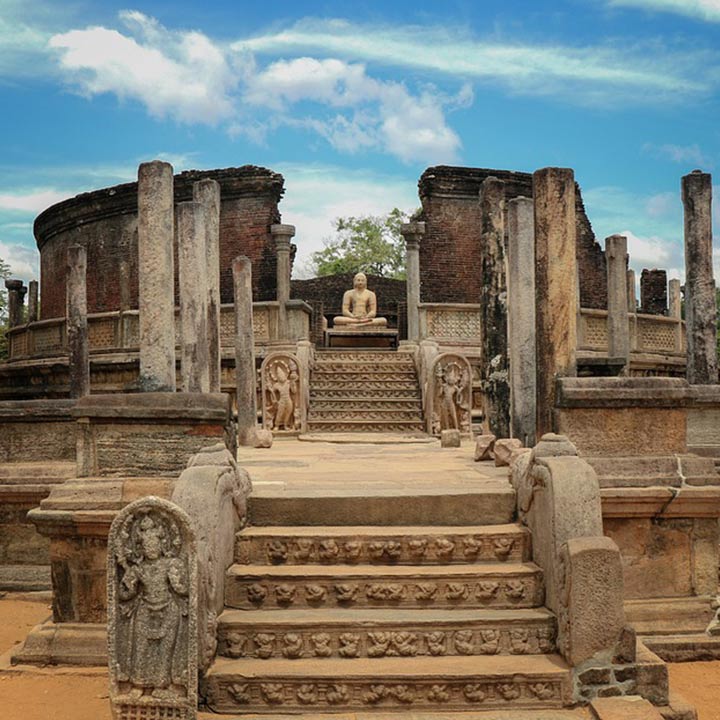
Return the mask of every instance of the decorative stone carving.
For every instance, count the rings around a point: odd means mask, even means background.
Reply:
[[[342,307],[342,315],[334,318],[333,323],[334,327],[350,328],[354,330],[361,330],[365,328],[387,327],[387,319],[376,316],[377,310],[377,301],[375,293],[367,289],[367,279],[364,273],[356,273],[353,282],[353,289],[345,292],[343,296]]]
[[[264,359],[261,368],[263,424],[265,428],[274,432],[298,432],[302,429],[303,407],[302,377],[297,359],[292,354],[276,352],[270,354]]]
[[[472,385],[470,364],[465,357],[451,353],[443,353],[435,358],[430,375],[427,396],[427,405],[428,431],[434,435],[440,435],[443,430],[457,430],[463,435],[469,436],[471,432]]]
[[[197,717],[197,559],[195,537],[188,514],[171,502],[150,496],[131,503],[118,514],[112,524],[108,540],[108,625],[110,692],[114,715],[119,720],[130,720],[135,718],[192,720]]]

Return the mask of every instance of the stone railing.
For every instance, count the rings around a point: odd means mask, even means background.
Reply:
[[[630,348],[632,353],[685,356],[685,322],[677,318],[654,315],[628,313],[630,332]],[[607,311],[583,308],[580,312],[578,327],[578,351],[608,352],[607,318]]]
[[[419,303],[419,316],[420,338],[437,341],[441,344],[457,344],[479,346],[481,341],[481,316],[479,304],[448,303]]]
[[[28,323],[8,330],[9,362],[39,358],[49,358],[66,355],[68,351],[65,317]],[[139,315],[137,309],[93,314],[88,315],[88,337],[90,352],[96,354],[137,351],[139,347]],[[253,326],[256,345],[262,345],[279,340],[279,307],[277,301],[253,302]],[[311,308],[303,301],[292,300],[287,303],[289,334],[293,341],[309,339]],[[229,350],[234,346],[235,323],[234,305],[226,304],[221,307],[220,330],[221,347]],[[176,345],[180,343],[180,327],[176,311]]]

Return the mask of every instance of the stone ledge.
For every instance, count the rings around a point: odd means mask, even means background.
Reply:
[[[651,517],[674,518],[720,518],[720,487],[698,487],[684,486],[679,488],[657,487],[624,487],[602,488],[600,492],[601,496],[603,517]]]
[[[616,377],[582,378],[558,378],[557,387],[556,406],[560,408],[623,408],[627,407],[658,408],[669,408],[676,409],[687,406],[690,401],[690,387],[686,380],[678,378],[626,378]]]
[[[230,397],[224,393],[182,393],[151,392],[147,393],[90,395],[79,400],[72,412],[73,417],[80,419],[105,419],[124,421],[142,421],[148,419],[161,419],[167,421],[176,419],[184,421],[215,420],[223,422],[230,414]]]
[[[55,422],[62,421],[73,422],[72,410],[78,401],[62,399],[42,399],[40,400],[10,400],[0,402],[0,423],[11,422],[36,422],[44,420],[51,420]]]

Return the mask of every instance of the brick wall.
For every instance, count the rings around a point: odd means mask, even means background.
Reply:
[[[651,269],[653,270],[643,269],[641,273],[640,284],[640,313],[660,315],[667,315],[668,299],[668,290],[667,275],[665,270]]]
[[[478,198],[481,185],[485,178],[493,176],[505,182],[506,200],[522,195],[532,197],[532,174],[491,169],[437,166],[426,169],[418,182],[422,211],[422,218],[426,223],[426,233],[420,248],[421,298],[422,302],[453,302],[480,303],[480,214]],[[604,253],[596,242],[590,223],[586,215],[579,187],[577,191],[577,251],[580,281],[581,304],[585,307],[604,308],[607,304],[607,291]]]
[[[41,319],[63,316],[65,312],[65,279],[67,246],[79,243],[86,248],[88,256],[88,311],[95,312],[137,308],[138,300],[137,256],[137,184],[129,183],[123,185],[83,194],[52,207],[42,213],[35,222],[35,234],[41,258]],[[192,199],[192,182],[207,177],[217,179],[221,186],[220,245],[222,302],[232,302],[233,292],[231,261],[236,255],[247,255],[253,262],[253,291],[255,300],[270,300],[275,298],[276,274],[276,258],[269,227],[282,219],[277,207],[284,190],[282,176],[269,170],[252,166],[219,170],[186,172],[175,176],[175,203]]]

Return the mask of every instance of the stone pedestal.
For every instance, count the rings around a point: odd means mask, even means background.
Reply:
[[[417,343],[420,339],[419,315],[420,293],[420,269],[419,252],[421,241],[425,232],[425,222],[412,222],[401,225],[401,232],[406,244],[406,283],[408,340]]]

